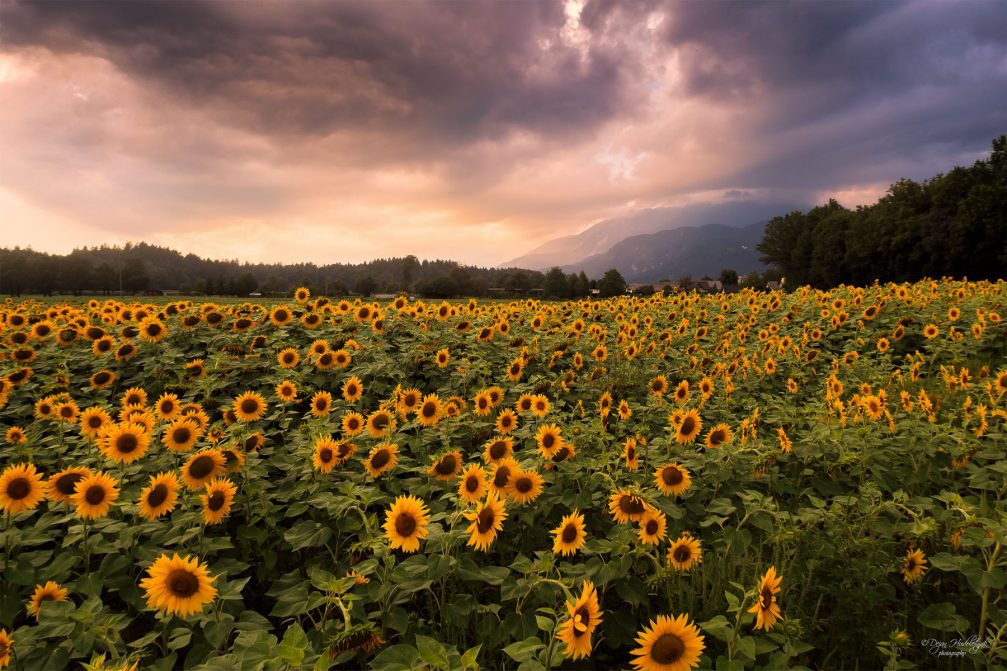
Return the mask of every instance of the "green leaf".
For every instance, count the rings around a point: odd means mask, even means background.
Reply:
[[[416,635],[416,646],[421,659],[427,664],[436,669],[448,669],[448,664],[447,653],[442,644],[432,638],[420,635]]]
[[[282,640],[277,648],[276,652],[283,661],[292,666],[300,666],[302,663],[307,650],[309,646],[309,642],[305,633],[300,624],[296,623],[287,629]]]
[[[481,649],[481,643],[467,650],[462,654],[460,662],[464,670],[465,669],[479,670],[479,666],[477,660],[478,655]]]
[[[726,642],[730,640],[734,633],[734,628],[724,615],[719,615],[707,621],[698,624],[701,628],[719,640]]]
[[[539,650],[546,647],[538,637],[533,636],[507,646],[503,650],[510,658],[519,663],[532,659]]]
[[[398,644],[389,647],[380,652],[371,662],[371,667],[377,669],[381,669],[389,671],[412,671],[416,667],[419,660],[419,655],[417,650],[411,646],[406,644]]]
[[[755,660],[756,652],[755,640],[749,636],[742,637],[737,640],[737,648],[743,655],[752,660]]]
[[[967,620],[956,613],[955,607],[952,603],[946,603],[933,604],[929,605],[918,617],[918,622],[927,627],[949,632],[956,631],[964,631],[968,624]]]

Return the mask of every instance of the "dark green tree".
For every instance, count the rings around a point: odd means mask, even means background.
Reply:
[[[604,276],[599,281],[597,286],[600,297],[612,297],[625,294],[627,286],[623,277],[617,269],[613,268],[605,272]]]

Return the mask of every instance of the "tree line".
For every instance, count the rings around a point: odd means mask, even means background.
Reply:
[[[868,284],[875,281],[907,282],[945,276],[992,280],[1007,277],[1007,136],[1003,134],[993,141],[991,155],[969,167],[958,167],[920,183],[905,178],[891,185],[885,196],[872,205],[848,209],[833,199],[805,213],[797,211],[771,219],[757,248],[762,254],[762,261],[779,269],[789,287],[807,284],[822,289],[842,284]]]

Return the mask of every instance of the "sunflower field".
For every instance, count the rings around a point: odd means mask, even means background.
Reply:
[[[574,302],[366,302],[313,297],[304,287],[284,303],[237,303],[9,300],[0,306],[0,667],[19,669],[613,669],[1007,669],[1007,515],[1007,324],[1007,284],[945,280],[782,293],[679,294]]]

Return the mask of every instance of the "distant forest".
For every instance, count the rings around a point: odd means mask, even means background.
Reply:
[[[823,289],[842,284],[867,284],[876,280],[899,282],[948,276],[992,280],[1007,278],[1007,135],[994,139],[992,156],[969,167],[959,167],[921,183],[906,179],[896,182],[877,203],[850,210],[833,200],[806,213],[794,212],[770,220],[758,248],[764,263],[777,267],[786,279],[786,287],[809,285]]]

